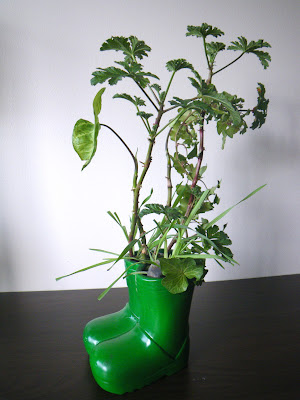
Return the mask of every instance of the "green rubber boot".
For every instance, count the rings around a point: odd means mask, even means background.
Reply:
[[[96,346],[90,356],[90,364],[93,376],[98,384],[107,391],[117,394],[134,391],[166,375],[170,375],[184,368],[188,364],[189,350],[189,333],[188,320],[194,285],[190,285],[186,292],[174,295],[168,292],[161,284],[161,279],[150,278],[144,275],[135,275],[136,287],[140,302],[140,318],[137,324],[125,334],[101,343]]]
[[[127,282],[129,297],[129,301],[124,308],[117,312],[96,318],[88,322],[84,329],[83,335],[83,339],[86,350],[90,355],[96,345],[102,342],[119,336],[129,331],[136,325],[139,314],[139,308],[140,304],[137,298],[136,283],[134,274],[126,278]],[[137,264],[132,265],[132,261],[125,260],[125,268],[129,267],[128,274],[137,270]]]

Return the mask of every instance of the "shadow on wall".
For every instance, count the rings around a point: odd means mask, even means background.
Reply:
[[[281,275],[300,272],[296,262],[297,240],[297,220],[299,220],[299,206],[298,202],[300,197],[299,182],[300,161],[299,154],[300,147],[299,128],[299,108],[297,104],[277,103],[271,100],[269,117],[270,125],[266,125],[267,129],[253,141],[249,141],[247,151],[255,176],[261,176],[267,184],[266,192],[261,195],[259,209],[252,209],[252,217],[259,220],[259,224],[255,223],[253,229],[258,226],[262,229],[258,232],[253,231],[249,234],[256,239],[251,244],[255,250],[247,254],[249,266],[260,264],[259,268],[263,275]]]

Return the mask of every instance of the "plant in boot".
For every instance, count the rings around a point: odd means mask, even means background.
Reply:
[[[204,76],[188,61],[182,58],[166,61],[166,68],[170,74],[167,82],[160,82],[156,73],[144,71],[143,61],[152,49],[143,41],[134,37],[115,36],[103,42],[100,52],[113,51],[122,57],[113,66],[97,68],[91,80],[92,85],[121,85],[124,79],[132,81],[137,91],[115,94],[113,98],[127,103],[142,123],[148,148],[143,160],[138,159],[136,149],[131,149],[126,142],[126,132],[118,132],[112,127],[104,123],[104,117],[99,118],[103,98],[109,92],[102,86],[93,100],[94,122],[81,119],[76,122],[73,132],[73,147],[84,163],[82,170],[89,165],[96,153],[99,132],[116,136],[128,154],[132,170],[132,207],[132,213],[128,224],[123,224],[116,212],[107,212],[120,227],[126,240],[123,250],[117,253],[106,250],[94,249],[107,255],[99,263],[63,276],[58,279],[102,265],[111,264],[110,269],[120,260],[125,260],[125,271],[99,296],[100,300],[120,278],[127,278],[130,297],[129,304],[118,313],[91,321],[86,327],[84,339],[88,351],[91,355],[91,367],[96,380],[102,387],[115,393],[122,393],[136,389],[166,374],[170,374],[186,365],[188,352],[188,336],[187,321],[191,294],[195,285],[201,285],[207,272],[206,259],[212,259],[223,268],[223,263],[236,264],[230,247],[232,243],[226,231],[226,224],[219,226],[218,222],[237,205],[254,195],[266,185],[260,186],[234,205],[210,220],[209,213],[221,202],[218,193],[220,181],[208,188],[204,181],[207,166],[203,165],[207,125],[213,125],[224,149],[226,142],[238,133],[242,135],[263,125],[267,115],[268,101],[265,97],[265,86],[260,82],[257,87],[257,104],[249,107],[244,99],[229,91],[219,91],[213,82],[215,76],[248,55],[256,56],[265,70],[272,58],[265,49],[271,46],[263,40],[249,41],[242,35],[228,45],[218,40],[225,34],[220,29],[204,23],[200,26],[188,26],[186,36],[196,38],[203,48],[203,53],[208,69],[208,76]],[[167,168],[156,178],[166,180],[166,198],[159,203],[151,203],[152,189],[147,191],[144,184],[150,168],[158,135],[163,139]],[[176,344],[169,343],[172,348],[164,341],[167,330],[179,325],[179,315],[184,315],[184,332]],[[170,96],[170,88],[176,92],[176,77],[184,71],[189,75],[185,83],[191,94],[187,97]],[[125,358],[127,349],[138,349],[138,354],[124,374],[117,367]],[[232,61],[221,67],[216,68],[216,60],[220,52],[226,52],[232,55]],[[168,317],[158,317],[164,308],[163,299],[178,304],[178,309],[170,308]],[[153,215],[152,228],[144,230],[146,215]],[[149,195],[141,201],[142,186]],[[149,369],[138,367],[145,362],[149,362]],[[137,368],[139,373],[133,378]],[[177,316],[173,322],[172,315]]]

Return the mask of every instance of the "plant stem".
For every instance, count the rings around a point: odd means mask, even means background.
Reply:
[[[166,206],[171,206],[172,196],[172,188],[171,173],[171,160],[168,148],[168,142],[172,128],[169,131],[166,139],[165,148],[167,160],[167,177],[166,175],[167,183],[167,187],[168,193]]]
[[[173,80],[174,76],[176,72],[175,70],[172,74],[170,79],[166,90],[165,93],[162,103],[164,103],[165,100],[169,91],[171,84]]]
[[[238,57],[228,64],[221,68],[212,74],[214,75],[220,72],[234,63],[242,57],[245,53],[246,52],[242,52]]]
[[[101,123],[100,126],[103,126],[107,128],[112,132],[113,132],[116,137],[118,138],[128,151],[130,154],[133,160],[135,168],[135,174],[137,177],[138,169],[138,163],[136,158],[126,143],[116,131],[109,126]]]
[[[139,217],[138,216],[139,200],[139,196],[140,190],[142,186],[143,181],[148,170],[151,162],[151,156],[153,147],[155,142],[155,138],[149,138],[149,145],[147,154],[143,169],[140,177],[137,183],[135,188],[133,188],[134,195],[133,204],[132,216],[130,232],[129,237],[129,242],[131,242],[134,238],[134,234],[136,226],[138,222]],[[133,254],[132,248],[130,251],[130,255],[132,258]]]
[[[147,93],[141,85],[137,82],[136,82],[138,86],[142,91],[147,98],[149,100],[156,110],[157,111],[159,111],[159,109]]]
[[[129,237],[129,243],[134,239],[134,234],[137,223],[139,218],[138,214],[139,204],[139,196],[143,181],[151,163],[152,159],[152,152],[155,141],[156,133],[160,123],[163,113],[163,104],[162,102],[159,110],[153,127],[153,131],[149,139],[149,144],[147,153],[145,161],[143,165],[143,169],[139,179],[134,189],[133,190],[134,194],[133,205],[131,225]],[[132,258],[133,254],[132,248],[130,251],[130,255]],[[147,252],[147,246],[144,246],[145,252]]]
[[[204,114],[203,117],[203,122],[201,126],[200,125],[199,134],[200,138],[199,149],[198,159],[196,167],[195,175],[191,185],[191,189],[195,187],[199,179],[199,173],[201,166],[203,158],[204,148]],[[191,194],[189,200],[187,208],[185,215],[185,217],[188,217],[191,211],[193,206],[194,196],[195,195]]]

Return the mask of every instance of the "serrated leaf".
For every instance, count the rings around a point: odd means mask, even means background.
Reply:
[[[232,44],[227,47],[228,50],[238,51],[242,51],[244,53],[252,53],[256,55],[259,59],[265,70],[269,65],[270,60],[271,62],[271,57],[269,53],[264,51],[259,50],[259,49],[264,48],[270,48],[271,46],[269,43],[264,41],[265,40],[260,39],[257,41],[251,41],[249,44],[246,38],[242,36],[240,36],[237,41],[233,41],[230,43]]]
[[[267,115],[268,106],[269,100],[265,98],[265,88],[263,84],[258,82],[258,86],[257,91],[258,92],[257,105],[253,110],[254,120],[251,126],[251,129],[255,130],[258,126],[259,129],[265,122]]]
[[[216,57],[219,52],[224,50],[226,46],[225,45],[224,43],[220,42],[209,42],[211,43],[206,43],[206,49],[209,60],[211,65],[214,63]]]
[[[157,93],[160,94],[161,88],[161,86],[157,84],[152,84],[151,87],[155,90],[156,90]]]
[[[187,31],[186,36],[194,36],[206,39],[205,38],[210,35],[214,37],[216,37],[224,35],[224,32],[220,30],[220,29],[216,27],[212,27],[212,25],[208,25],[207,23],[204,23],[200,26],[194,26],[190,25],[187,27]]]
[[[143,210],[139,213],[140,218],[141,218],[146,215],[151,214],[162,214],[166,215],[169,219],[175,219],[179,218],[183,215],[182,214],[179,209],[179,208],[161,205],[161,204],[154,203],[152,204],[147,204]]]
[[[209,99],[217,101],[217,102],[222,104],[223,107],[228,110],[232,119],[233,124],[238,126],[241,122],[241,117],[239,113],[233,106],[224,93],[212,92],[206,94],[202,97],[205,99]]]
[[[137,58],[141,59],[145,56],[149,56],[147,53],[151,51],[150,47],[146,45],[144,41],[138,40],[135,36],[131,36],[128,38],[120,36],[112,37],[102,44],[100,51],[113,50],[118,51],[122,51],[125,56],[125,60],[128,61],[132,60],[133,61]]]
[[[148,120],[149,118],[153,116],[153,114],[144,112],[143,111],[139,111],[138,113],[137,111],[137,115],[143,118]]]
[[[128,72],[124,71],[119,68],[113,67],[109,67],[104,69],[100,68],[96,71],[91,74],[95,77],[91,79],[91,85],[95,85],[99,83],[103,83],[108,80],[109,85],[114,85],[116,84],[124,78],[129,76]]]
[[[120,94],[116,94],[112,97],[115,98],[117,98],[124,99],[131,102],[132,103],[136,106],[145,106],[145,102],[139,97],[134,96],[134,98],[128,94],[124,93]]]
[[[192,64],[191,64],[184,59],[173,59],[175,60],[171,60],[166,63],[166,68],[171,72],[176,72],[182,69],[188,68],[189,69],[193,70],[193,68]]]
[[[138,38],[134,36],[130,36],[129,39],[131,46],[133,56],[138,58],[141,59],[145,56],[148,57],[148,55],[147,53],[151,51],[151,49],[144,41],[137,39]]]

